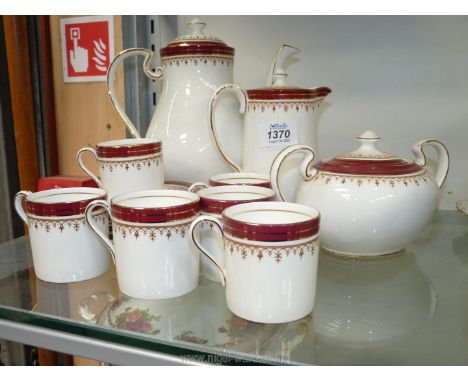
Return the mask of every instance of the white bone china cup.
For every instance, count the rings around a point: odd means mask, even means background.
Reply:
[[[126,296],[142,299],[161,299],[178,297],[191,292],[198,284],[200,258],[198,251],[193,246],[188,236],[189,224],[198,216],[199,206],[199,198],[196,194],[185,191],[171,190],[150,190],[121,194],[115,197],[109,202],[103,200],[92,202],[86,210],[86,217],[92,229],[104,241],[115,261],[119,288]],[[113,244],[92,220],[93,209],[100,207],[105,208],[111,217],[113,233]]]
[[[21,191],[16,194],[14,201],[16,210],[21,219],[28,225],[34,268],[37,278],[47,282],[64,283],[81,281],[96,277],[108,271],[109,257],[106,248],[96,237],[85,220],[85,209],[92,201],[99,200],[103,201],[106,197],[106,192],[100,188],[77,187],[46,190],[34,193],[27,191]],[[109,222],[105,211],[97,210],[89,216],[89,220],[102,231],[106,232]]]
[[[309,314],[313,309],[315,299],[319,245],[319,212],[313,208],[298,204],[281,202],[255,202],[228,207],[222,214],[222,219],[209,216],[200,216],[190,225],[190,237],[203,254],[218,268],[226,294],[227,305],[234,314],[247,320],[264,323],[282,323],[297,320]],[[195,231],[197,226],[202,222],[211,223],[223,233],[224,249],[224,266],[204,247]]]
[[[192,192],[196,192],[202,188],[224,186],[238,186],[242,185],[251,186],[256,186],[260,187],[271,188],[271,184],[269,176],[262,174],[258,173],[236,172],[230,173],[223,173],[214,175],[209,178],[208,184],[201,182],[196,182],[191,185],[189,190]]]
[[[139,139],[126,139],[109,141],[97,144],[96,149],[89,147],[85,147],[79,150],[76,157],[79,165],[85,173],[89,175],[99,186],[107,191],[109,200],[116,195],[128,192],[146,190],[164,189],[164,172],[162,152],[162,144],[160,140],[147,138],[141,138]],[[82,156],[84,152],[89,152],[93,154],[99,166],[99,177],[94,174],[84,165]]]
[[[224,173],[211,176],[209,180],[209,185],[212,186],[235,185],[244,185],[257,186],[262,187],[271,188],[271,185],[269,176],[265,174],[245,172],[233,172],[231,173]]]
[[[267,201],[273,201],[275,197],[275,192],[270,188],[242,185],[230,185],[226,186],[207,187],[198,191],[197,194],[200,198],[200,211],[202,215],[210,216],[220,218],[223,211],[227,208],[235,205],[254,202]],[[208,222],[208,224],[202,224],[203,228],[203,232],[200,237],[200,242],[217,260],[224,267],[224,258],[222,246],[223,246],[222,236],[214,226],[212,222]],[[217,269],[207,257],[201,256],[201,274],[210,280],[219,282],[219,274]],[[197,183],[188,189],[201,188]]]

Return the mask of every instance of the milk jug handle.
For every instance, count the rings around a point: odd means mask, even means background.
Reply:
[[[448,151],[444,144],[439,141],[435,139],[421,139],[413,144],[412,149],[413,153],[416,158],[415,162],[420,165],[425,167],[427,164],[427,158],[424,152],[424,145],[430,145],[436,150],[438,159],[437,160],[437,167],[435,177],[436,182],[439,188],[441,188],[447,176],[449,168],[450,160]]]
[[[316,172],[313,168],[311,171],[311,166],[314,159],[316,155],[314,150],[311,147],[303,145],[295,145],[287,147],[280,152],[275,158],[272,164],[270,172],[270,176],[272,188],[279,197],[281,201],[286,201],[286,200],[281,190],[279,185],[280,181],[279,176],[280,170],[284,162],[291,154],[302,151],[306,154],[304,159],[301,163],[300,173],[303,177],[305,181],[312,179]]]
[[[241,167],[237,164],[228,156],[220,143],[214,119],[215,113],[215,109],[217,100],[220,95],[226,92],[231,92],[235,94],[239,100],[240,106],[239,112],[243,114],[245,113],[247,101],[247,97],[244,91],[238,86],[234,84],[224,84],[217,89],[213,95],[210,101],[209,107],[210,125],[210,130],[213,141],[218,152],[226,163],[232,167],[235,171],[240,172],[242,171]]]
[[[123,108],[118,101],[115,89],[115,74],[120,64],[127,58],[139,55],[143,55],[145,57],[143,65],[144,72],[150,79],[155,80],[161,78],[163,73],[161,67],[157,67],[154,72],[151,70],[150,65],[154,52],[147,49],[137,48],[130,48],[119,53],[113,60],[108,69],[107,76],[107,84],[108,94],[113,105],[124,122],[131,135],[135,138],[140,138],[140,134],[132,122],[128,117]]]

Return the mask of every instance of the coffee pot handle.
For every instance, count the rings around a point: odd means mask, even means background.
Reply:
[[[228,92],[234,93],[237,97],[239,101],[240,105],[239,113],[243,114],[245,113],[247,102],[247,97],[244,91],[238,86],[234,84],[224,84],[217,89],[213,95],[210,101],[209,107],[210,109],[209,113],[210,117],[210,127],[211,135],[218,153],[221,155],[222,159],[236,171],[238,172],[242,172],[242,168],[237,164],[228,156],[220,143],[214,119],[215,112],[215,108],[218,97],[222,94]]]
[[[103,189],[103,187],[102,183],[99,178],[92,173],[84,164],[82,160],[82,154],[85,152],[91,152],[97,161],[97,155],[96,150],[90,147],[84,147],[79,150],[76,156],[79,165],[84,172],[88,175],[97,183],[98,187]]]
[[[206,249],[201,245],[199,239],[199,235],[196,235],[196,229],[199,224],[203,222],[208,222],[212,223],[217,226],[217,227],[223,235],[223,230],[222,225],[219,219],[213,217],[207,216],[200,216],[193,221],[190,226],[189,231],[191,239],[194,244],[202,253],[205,256],[217,267],[222,277],[222,284],[224,288],[226,285],[226,274],[224,269],[214,257],[208,253]]]
[[[162,67],[157,67],[154,72],[151,70],[150,65],[154,53],[150,50],[141,48],[130,48],[119,53],[113,60],[108,69],[107,76],[107,84],[108,94],[113,105],[124,122],[130,133],[135,138],[140,138],[140,134],[132,122],[128,117],[123,108],[118,101],[115,89],[115,73],[121,62],[122,62],[127,58],[139,55],[143,55],[145,59],[143,64],[144,74],[153,80],[160,79],[163,74]]]
[[[110,253],[115,264],[116,263],[115,256],[115,252],[114,245],[108,237],[107,232],[102,232],[100,228],[97,225],[92,216],[95,209],[98,208],[102,208],[106,209],[110,217],[111,215],[108,201],[100,200],[96,200],[91,202],[90,202],[86,208],[85,213],[85,218],[87,223],[91,228],[98,238],[102,240],[105,245]]]
[[[300,173],[302,174],[305,181],[310,180],[315,174],[317,170],[311,168],[312,163],[316,155],[314,150],[311,147],[303,145],[294,145],[285,148],[276,156],[272,164],[270,172],[270,176],[272,188],[279,197],[281,201],[286,201],[286,200],[280,188],[279,181],[279,175],[281,167],[287,157],[293,153],[304,151],[306,154],[304,159],[301,164]]]
[[[424,152],[424,147],[426,144],[432,146],[436,150],[438,158],[437,163],[437,167],[435,177],[436,182],[439,188],[441,188],[446,178],[448,173],[450,160],[448,151],[444,144],[439,141],[435,139],[421,139],[413,144],[412,149],[413,153],[416,158],[415,162],[420,165],[426,167],[427,163],[427,158]]]

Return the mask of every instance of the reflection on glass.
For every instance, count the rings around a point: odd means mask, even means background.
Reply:
[[[179,341],[203,345],[212,348],[244,352],[257,356],[275,359],[289,360],[291,352],[299,345],[309,332],[310,316],[294,322],[283,324],[267,324],[251,322],[232,314],[227,307],[224,289],[217,283],[201,278],[200,286],[190,293],[175,299],[157,300],[143,300],[131,298],[123,295],[117,298],[109,293],[99,292],[93,293],[82,300],[78,309],[82,320],[113,328],[150,335],[162,340]]]
[[[317,303],[314,313],[314,324],[315,332],[322,340],[347,345],[371,344],[398,337],[420,326],[434,315],[436,304],[436,294],[431,282],[417,264],[414,254],[406,252],[390,255],[377,259],[367,259],[357,260],[333,257],[322,252],[319,263]]]

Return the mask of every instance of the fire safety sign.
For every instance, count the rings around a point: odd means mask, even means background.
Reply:
[[[87,16],[83,17],[65,18],[60,20],[63,73],[65,82],[76,82],[105,81],[108,67],[114,56],[114,41],[113,20],[113,16]]]

